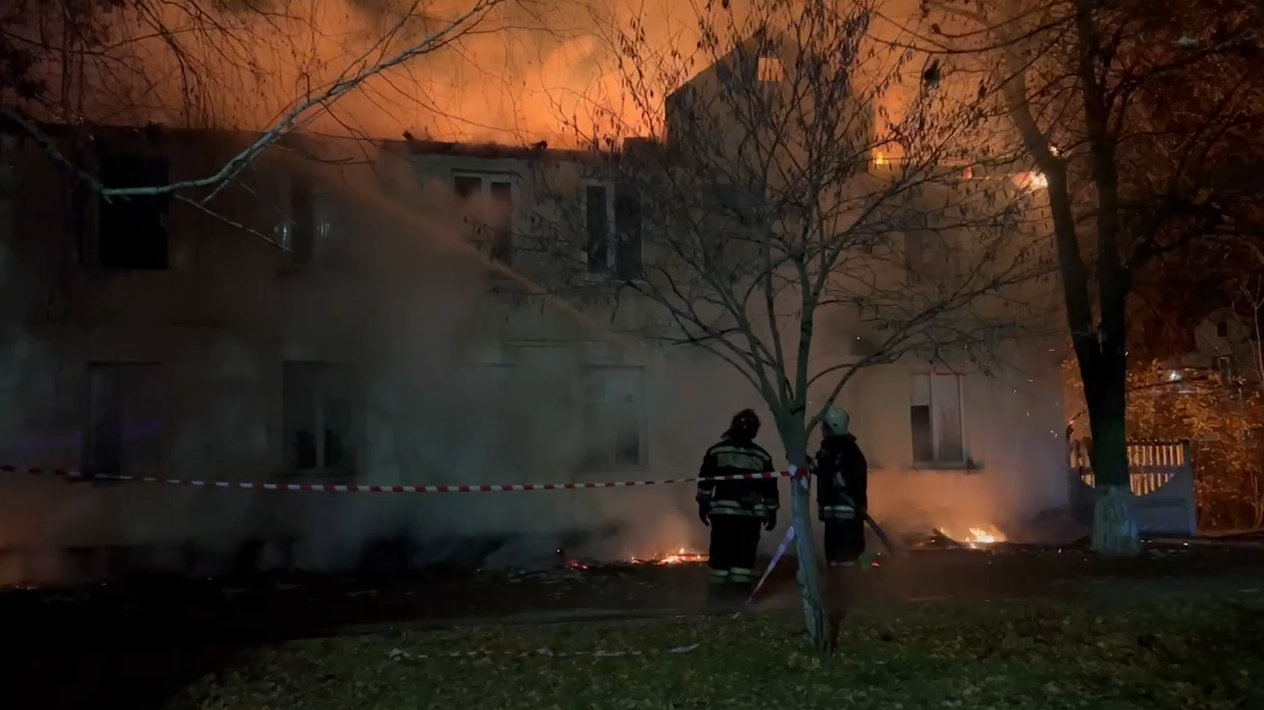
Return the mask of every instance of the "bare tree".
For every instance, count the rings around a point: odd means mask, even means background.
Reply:
[[[1250,194],[1258,192],[1258,156],[1241,150],[1260,130],[1264,106],[1259,73],[1261,14],[1256,4],[1234,0],[1194,3],[1096,2],[1092,0],[986,0],[973,4],[924,0],[920,18],[911,21],[912,45],[938,56],[946,66],[982,71],[978,94],[996,96],[999,115],[1008,118],[1016,135],[1010,146],[994,146],[997,153],[1015,148],[1033,158],[1045,182],[1061,274],[1064,306],[1084,384],[1094,442],[1093,460],[1098,492],[1094,525],[1094,548],[1102,554],[1133,555],[1140,549],[1132,511],[1126,450],[1127,298],[1140,270],[1184,248],[1192,240],[1233,231]]]
[[[902,116],[890,115],[878,105],[909,64],[902,55],[887,63],[867,53],[867,27],[879,8],[871,1],[840,7],[826,0],[762,0],[742,19],[719,7],[700,12],[698,52],[688,54],[649,46],[635,20],[618,39],[626,88],[623,108],[605,108],[609,134],[580,136],[591,147],[577,175],[541,161],[535,188],[546,195],[537,230],[558,278],[577,273],[584,278],[564,287],[573,297],[610,303],[615,309],[648,307],[657,323],[642,332],[659,341],[704,349],[739,373],[769,406],[790,463],[800,473],[808,469],[808,436],[851,378],[863,368],[908,359],[955,364],[988,363],[1000,341],[1016,335],[1042,306],[1025,288],[1052,265],[1043,255],[1028,196],[1000,166],[980,160],[972,145],[982,126],[976,108],[951,101],[926,80]],[[794,483],[792,505],[807,624],[813,646],[823,651],[832,645],[818,577],[807,486]],[[655,135],[621,142],[627,124],[660,126]]]
[[[457,4],[418,0],[378,18],[371,36],[359,39],[338,66],[326,66],[317,46],[344,33],[321,24],[317,4],[275,0],[225,2],[134,0],[7,0],[0,7],[6,30],[0,37],[0,115],[43,146],[49,158],[78,177],[81,185],[109,200],[166,195],[222,219],[214,208],[214,199],[269,148],[318,117],[333,115],[339,100],[431,53],[442,51],[471,33],[494,31],[493,12],[516,0],[471,0]],[[172,124],[184,128],[242,129],[241,114],[260,114],[259,96],[243,96],[244,79],[254,77],[256,85],[281,84],[280,95],[268,97],[271,119],[245,129],[255,135],[244,148],[201,177],[166,184],[119,187],[106,185],[44,129],[50,125],[66,126]],[[274,77],[277,55],[289,56],[288,77]],[[270,236],[248,230],[270,241]]]

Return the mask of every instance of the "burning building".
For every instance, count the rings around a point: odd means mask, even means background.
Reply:
[[[629,209],[622,182],[591,151],[409,140],[371,142],[291,133],[231,181],[190,191],[107,198],[61,170],[48,148],[20,126],[8,126],[0,159],[4,404],[0,422],[0,464],[164,479],[410,485],[594,482],[687,477],[736,409],[761,405],[760,395],[737,371],[703,347],[675,345],[661,335],[665,315],[652,299],[614,299],[611,292],[657,258],[644,207]],[[491,563],[549,559],[559,546],[581,558],[637,557],[676,561],[666,550],[699,549],[705,529],[696,524],[689,486],[534,492],[409,495],[252,491],[7,474],[0,478],[0,582],[111,573],[102,567],[67,570],[68,550],[102,550],[94,559],[125,559],[133,566],[207,574],[233,567],[348,570],[379,554],[405,565],[464,556]],[[871,462],[874,514],[966,528],[1061,503],[1067,491],[1056,354],[1039,339],[1009,343],[1011,367],[987,370],[966,359],[901,357],[862,368],[839,397]],[[194,178],[238,155],[259,136],[216,131],[45,125],[53,144],[109,187],[166,185]],[[843,319],[818,324],[830,358],[859,361],[871,354],[872,334]],[[574,265],[538,244],[545,223],[569,209],[582,225]],[[599,298],[567,299],[557,283],[609,287]],[[769,451],[783,451],[769,422],[761,436]],[[905,279],[898,263],[882,278]]]

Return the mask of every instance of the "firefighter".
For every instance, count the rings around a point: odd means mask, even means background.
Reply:
[[[824,543],[826,559],[830,567],[850,567],[855,565],[865,551],[864,513],[867,509],[867,462],[854,437],[849,431],[849,415],[838,406],[829,406],[822,421],[822,442],[815,458],[813,469],[818,478],[817,494],[819,517],[824,523]]]
[[[709,562],[710,581],[737,589],[747,586],[755,579],[756,557],[761,525],[767,530],[774,530],[779,502],[778,482],[776,478],[729,481],[702,480],[698,482],[696,499],[702,523],[711,527]],[[707,450],[700,471],[700,477],[769,473],[775,471],[771,455],[754,441],[760,427],[759,416],[751,409],[744,409],[736,414],[720,442]]]

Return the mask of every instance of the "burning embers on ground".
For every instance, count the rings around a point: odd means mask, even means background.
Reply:
[[[707,553],[692,551],[683,547],[648,557],[638,557],[634,556],[618,562],[603,564],[574,559],[567,559],[565,565],[569,570],[584,571],[596,566],[608,566],[612,567],[627,566],[670,566],[697,563],[705,563],[708,559]],[[563,551],[559,549],[558,554],[563,556]]]
[[[648,558],[631,557],[628,562],[635,565],[644,564],[661,566],[694,563],[705,563],[708,559],[708,555],[704,553],[689,551],[682,546],[675,551]]]
[[[969,527],[962,531],[940,527],[934,529],[932,536],[923,546],[944,546],[943,542],[973,549],[982,549],[997,543],[1002,543],[1006,541],[1005,536],[995,529],[990,527]]]

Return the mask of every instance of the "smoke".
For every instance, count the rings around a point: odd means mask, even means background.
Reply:
[[[286,255],[252,237],[214,230],[200,239],[188,289],[165,290],[161,283],[120,302],[136,323],[202,312],[209,325],[166,328],[112,325],[104,312],[97,314],[101,327],[13,332],[6,340],[6,393],[3,460],[31,465],[76,467],[84,433],[83,364],[115,360],[162,363],[149,388],[160,393],[164,441],[159,458],[138,461],[128,473],[200,480],[277,480],[290,412],[280,360],[347,362],[359,365],[355,484],[548,483],[689,475],[671,464],[695,460],[723,424],[677,403],[674,390],[685,382],[701,398],[708,389],[725,390],[723,375],[704,365],[673,370],[672,380],[646,379],[646,470],[605,474],[583,472],[580,461],[593,440],[612,433],[593,429],[577,380],[595,342],[614,348],[616,363],[655,366],[660,357],[605,331],[600,324],[561,304],[538,300],[509,306],[491,291],[486,259],[470,243],[467,219],[495,222],[499,206],[480,199],[460,201],[444,181],[420,181],[405,157],[348,140],[308,144],[310,159],[264,157],[255,167],[260,184],[275,183],[284,194],[291,175],[304,176],[319,185],[331,223],[307,272],[285,277]],[[65,549],[129,547],[127,566],[199,574],[294,565],[314,572],[449,563],[530,566],[554,563],[559,546],[572,556],[611,559],[697,546],[705,529],[692,523],[692,489],[687,486],[614,490],[416,495],[343,494],[199,489],[169,485],[68,483],[53,479],[8,476],[0,482],[0,549],[23,550],[24,566],[8,570],[11,579],[74,580],[103,572],[75,566]],[[172,234],[179,234],[188,214],[172,212]],[[29,216],[49,225],[56,215],[39,211]],[[346,164],[352,152],[360,152],[362,164]],[[280,480],[313,480],[300,472]]]
[[[720,34],[750,31],[755,17],[776,21],[772,8],[741,1],[709,9],[664,0],[579,2],[575,0],[236,0],[211,7],[195,0],[158,3],[142,0],[96,14],[81,32],[67,34],[60,5],[8,0],[5,16],[15,28],[8,41],[39,56],[48,91],[39,115],[108,124],[137,124],[149,121],[181,126],[265,130],[306,99],[351,76],[371,74],[353,90],[313,108],[299,121],[302,129],[341,136],[397,138],[405,132],[441,140],[488,141],[522,144],[544,139],[556,146],[583,142],[607,131],[612,113],[625,134],[646,134],[655,127],[659,100],[677,87],[671,85],[713,61],[698,49],[701,19]],[[878,4],[857,79],[883,85],[882,109],[898,124],[901,105],[918,92],[921,61],[910,61],[897,81],[888,75],[914,39],[908,28],[919,18],[914,0],[884,0]],[[371,69],[473,11],[479,10],[443,45],[377,75]],[[683,77],[654,66],[620,66],[628,53],[619,44],[630,38],[642,59],[692,66]],[[637,106],[626,93],[625,78],[635,71],[644,71],[642,91],[648,106]]]

